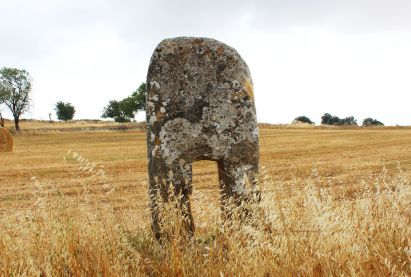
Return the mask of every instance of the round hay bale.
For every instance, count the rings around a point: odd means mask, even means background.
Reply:
[[[9,131],[6,128],[0,127],[0,152],[9,152],[13,151],[13,138]]]

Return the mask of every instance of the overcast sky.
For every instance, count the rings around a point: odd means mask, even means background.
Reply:
[[[411,125],[411,0],[379,0],[311,1],[306,0],[270,1],[212,0],[206,1],[184,0],[171,1],[91,0],[0,0],[0,66],[23,68],[29,71],[33,79],[33,105],[26,118],[47,119],[55,104],[59,100],[71,102],[76,108],[76,119],[99,118],[105,105],[112,99],[119,100],[129,95],[145,80],[149,61],[155,47],[163,38],[181,36],[202,36],[215,38],[237,49],[250,68],[254,83],[258,118],[260,122],[289,123],[297,116],[304,114],[319,124],[321,115],[326,112],[342,117],[353,115],[361,122],[366,116],[376,118],[388,125]],[[3,113],[9,117],[6,108],[2,107]]]

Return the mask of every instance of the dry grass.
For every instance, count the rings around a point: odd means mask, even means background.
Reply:
[[[116,131],[139,130],[144,130],[144,124],[140,123],[130,122],[122,123],[120,124],[112,121],[92,120],[76,120],[67,122],[57,121],[52,122],[41,120],[24,119],[19,122],[23,127],[19,134],[32,135],[42,135],[46,133],[74,132],[97,131]],[[14,122],[10,120],[5,120],[5,126],[10,129],[11,132],[15,133]]]
[[[180,220],[169,204],[164,211],[166,220],[165,227],[171,238],[161,247],[153,238],[149,228],[150,221],[147,200],[145,137],[144,131],[130,130],[126,132],[108,131],[55,132],[47,126],[38,126],[42,131],[15,136],[15,152],[0,155],[0,276],[24,275],[33,276],[120,276],[124,275],[175,276],[275,276],[287,275],[322,276],[336,275],[361,276],[380,275],[411,276],[411,139],[411,128],[345,129],[301,128],[261,128],[261,163],[264,167],[261,176],[263,195],[261,203],[253,206],[255,216],[245,224],[235,220],[229,225],[219,219],[219,196],[215,163],[199,162],[194,164],[194,190],[192,202],[197,230],[195,238],[191,240],[179,233]],[[31,122],[23,122],[22,128],[30,127]]]

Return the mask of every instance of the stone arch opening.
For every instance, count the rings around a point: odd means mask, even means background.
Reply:
[[[200,230],[208,225],[214,217],[218,217],[221,215],[220,208],[220,201],[221,197],[218,174],[218,165],[216,161],[205,160],[201,160],[192,163],[192,181],[193,191],[190,198],[194,221],[196,224],[196,228]]]

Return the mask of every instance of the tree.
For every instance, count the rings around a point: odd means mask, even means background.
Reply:
[[[73,105],[71,103],[67,102],[58,101],[55,106],[55,109],[57,117],[60,120],[66,121],[74,119],[73,118],[75,113],[75,109]],[[51,122],[51,118],[50,116],[50,120]]]
[[[358,125],[357,122],[357,120],[352,116],[348,116],[350,117],[347,117],[343,119],[341,119],[339,124],[338,125],[356,126]]]
[[[385,125],[381,122],[375,119],[369,118],[365,118],[362,123],[362,126],[366,126],[364,127],[371,126],[383,126]]]
[[[115,122],[125,122],[130,121],[128,116],[120,109],[120,105],[119,101],[114,100],[110,100],[108,105],[109,106],[105,107],[102,115],[103,118],[114,118]]]
[[[294,121],[296,121],[310,124],[314,124],[315,123],[311,121],[308,117],[304,116],[299,116],[295,118]]]
[[[135,110],[137,111],[141,111],[145,110],[146,96],[147,92],[145,83],[142,83],[137,90],[134,91],[131,96],[131,99],[135,106],[134,107]]]
[[[0,112],[0,126],[3,127],[4,127],[4,120],[1,113],[1,109]]]
[[[31,99],[30,100],[31,86],[31,78],[28,72],[24,69],[20,70],[21,69],[3,67],[0,71],[0,103],[4,103],[10,110],[14,118],[15,126],[15,130],[18,131],[20,130],[19,123],[21,115],[28,110]]]
[[[135,115],[138,111],[145,110],[146,94],[146,84],[142,83],[137,90],[136,90],[128,97],[120,101],[114,100],[109,101],[108,106],[104,108],[102,116],[104,118],[113,118],[117,122],[130,122]]]
[[[330,125],[334,125],[339,126],[344,125],[353,126],[357,126],[357,120],[352,116],[351,116],[341,119],[339,117],[331,115],[332,114],[326,113],[321,117],[321,124]]]
[[[326,125],[339,125],[341,121],[341,119],[340,118],[336,116],[332,116],[331,114],[327,113],[325,113],[321,118],[321,124]]]

